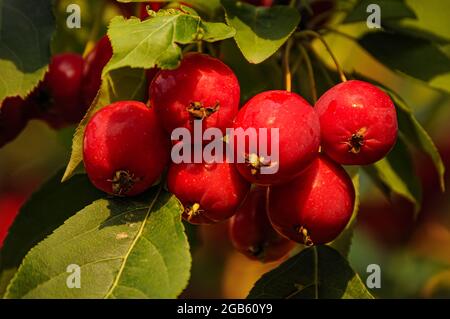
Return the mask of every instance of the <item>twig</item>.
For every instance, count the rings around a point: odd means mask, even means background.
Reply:
[[[325,47],[326,49],[333,61],[339,74],[340,78],[342,82],[346,82],[347,80],[345,75],[338,61],[333,53],[331,49],[322,36],[318,33],[314,31],[310,30],[304,30],[297,33],[296,34],[297,37],[313,37],[319,39]]]

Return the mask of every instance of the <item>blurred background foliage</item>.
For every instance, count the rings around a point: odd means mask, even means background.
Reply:
[[[361,178],[361,207],[349,257],[351,264],[365,282],[368,275],[366,269],[368,264],[380,264],[382,273],[382,288],[370,290],[376,297],[387,298],[420,297],[426,298],[439,297],[450,298],[450,198],[448,189],[445,193],[440,193],[438,178],[431,161],[418,153],[414,158],[416,170],[423,187],[423,202],[418,218],[414,219],[414,206],[400,197],[386,198],[365,174]],[[435,142],[446,166],[450,167],[450,72],[440,74],[425,81],[419,81],[399,70],[381,63],[358,44],[360,38],[377,31],[368,30],[364,21],[340,24],[349,7],[354,7],[355,1],[338,1],[326,23],[322,27],[327,29],[325,37],[347,74],[356,73],[381,83],[398,93],[413,109],[415,114]],[[23,201],[47,179],[67,163],[74,126],[60,131],[52,130],[42,122],[32,121],[17,139],[0,150],[0,225],[5,222],[7,211],[17,210]],[[193,257],[192,277],[188,287],[181,297],[210,298],[214,297],[237,298],[246,297],[254,282],[264,273],[274,268],[280,263],[264,264],[249,260],[233,250],[227,238],[227,224],[199,227],[187,226],[191,238]],[[86,43],[91,44],[105,33],[108,22],[113,16],[123,13],[123,5],[116,5],[114,1],[62,0],[56,2],[57,30],[52,43],[52,53],[72,51],[82,53],[88,50]],[[414,69],[420,74],[426,75],[429,67],[435,68],[433,56],[427,56],[425,50],[413,55],[415,49],[419,49],[422,35],[427,41],[434,35],[450,40],[450,21],[447,16],[450,11],[450,2],[438,0],[405,0],[406,5],[418,16],[390,20],[382,27],[412,32],[416,39],[409,51],[400,51],[382,41],[369,43],[382,54],[399,57],[403,64],[415,63]],[[237,52],[234,43],[226,41],[220,45],[222,58],[236,70],[242,83],[243,102],[257,92],[281,87],[282,79],[276,56],[259,65],[249,65]],[[82,15],[82,29],[65,28],[66,8],[69,3],[80,4]],[[332,75],[334,66],[320,42],[313,41],[312,46],[319,57],[326,61]],[[298,76],[295,80],[295,91],[308,92],[306,77]],[[442,52],[450,56],[450,42],[437,39],[436,44]],[[325,89],[330,86],[316,68],[318,86]],[[422,33],[414,32],[418,27]]]

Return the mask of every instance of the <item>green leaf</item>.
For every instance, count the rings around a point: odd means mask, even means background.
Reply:
[[[361,0],[357,2],[357,3],[347,16],[343,23],[350,23],[355,22],[366,21],[369,16],[372,13],[367,11],[368,6],[372,4],[376,4],[380,6],[381,12],[381,21],[392,20],[406,18],[416,18],[415,12],[407,5],[406,5],[404,0],[379,0],[375,2],[371,0]]]
[[[9,282],[20,263],[30,249],[42,240],[52,233],[52,231],[63,224],[65,220],[94,201],[104,196],[104,193],[93,187],[86,175],[78,175],[66,183],[61,184],[62,171],[60,171],[33,194],[20,211],[12,226],[0,252],[0,296],[4,294],[5,285]]]
[[[83,144],[84,132],[87,124],[91,117],[100,109],[114,102],[122,100],[142,100],[146,89],[146,80],[144,70],[140,69],[122,68],[103,75],[101,87],[91,106],[77,128],[74,135],[72,145],[72,151],[71,156],[62,180],[63,182],[69,179],[75,172],[77,168],[81,163],[83,159]]]
[[[222,41],[220,49],[222,59],[235,73],[240,83],[241,95],[241,103],[244,103],[256,94],[269,90],[282,89],[282,76],[280,67],[279,67],[275,58],[270,58],[259,64],[251,64],[247,62],[237,47],[234,41],[230,40]]]
[[[226,22],[236,30],[235,41],[246,59],[251,63],[260,63],[275,53],[285,42],[294,31],[300,21],[300,16],[298,11],[294,8],[286,6],[274,6],[269,8],[263,7],[257,7],[244,3],[231,0],[221,0],[226,12]]]
[[[181,58],[181,49],[177,44],[183,44],[194,43],[201,40],[212,42],[232,37],[234,34],[234,30],[223,23],[204,23],[199,16],[191,15],[179,10],[162,10],[157,13],[157,15],[142,22],[138,18],[125,19],[119,16],[114,18],[111,22],[108,31],[108,35],[111,40],[114,54],[112,58],[104,70],[104,74],[112,70],[127,66],[135,68],[151,68],[155,66],[165,69],[171,69],[177,67]]]
[[[55,20],[52,13],[52,0],[35,0],[32,4],[26,0],[1,0],[0,6],[0,101],[9,96],[14,96],[19,95],[23,97],[27,96],[43,77],[47,69],[47,66],[50,60],[50,41],[55,29]]]
[[[409,19],[382,21],[383,27],[387,27],[401,33],[406,33],[412,36],[425,38],[437,43],[448,43],[450,40],[450,29],[447,17],[448,13],[450,10],[450,1],[435,0],[419,1],[409,0],[408,5],[417,14],[417,19]]]
[[[422,28],[417,27],[413,26],[407,26],[402,23],[405,20],[401,20],[397,21],[389,21],[383,22],[382,26],[386,31],[396,33],[402,34],[407,36],[421,39],[428,40],[437,44],[446,44],[450,43],[450,39]]]
[[[388,91],[397,108],[399,128],[405,141],[414,146],[429,156],[432,160],[439,177],[441,190],[445,192],[445,167],[441,157],[436,147],[431,138],[415,117],[411,109],[398,95],[391,91]]]
[[[343,232],[329,245],[336,250],[343,256],[347,258],[349,254],[351,247],[353,237],[354,229],[356,225],[356,221],[359,209],[360,201],[360,178],[359,169],[356,165],[356,167],[349,167],[348,170],[350,177],[351,175],[352,180],[355,190],[355,200],[354,207],[351,218]]]
[[[374,179],[376,183],[381,183],[388,191],[390,196],[393,193],[397,194],[405,198],[414,204],[416,213],[420,210],[422,197],[420,181],[416,175],[409,150],[400,137],[396,144],[389,154],[383,159],[370,166],[364,168],[372,179]]]
[[[303,250],[298,254],[285,262],[275,269],[263,275],[256,283],[250,292],[248,298],[274,298],[297,299],[308,299],[315,298],[334,299],[338,298],[347,299],[351,298],[372,299],[373,297],[367,290],[360,278],[351,268],[347,261],[336,251],[328,246],[316,246]]]
[[[203,41],[212,42],[224,40],[230,38],[232,38],[235,34],[235,30],[232,28],[223,23],[213,22],[202,22],[202,26],[201,27],[204,31],[202,38]]]
[[[161,187],[155,187],[139,198],[129,199],[100,199],[87,207],[68,220],[50,236],[35,247],[29,252],[8,288],[5,298],[175,298],[187,285],[191,263],[188,244],[181,218],[181,208],[177,200],[171,195],[161,190]],[[68,276],[67,267],[73,264],[80,266],[80,289],[70,289],[67,285]]]
[[[377,59],[390,68],[396,71],[425,82],[432,87],[450,93],[450,86],[444,84],[441,77],[450,77],[450,57],[438,46],[430,40],[406,35],[388,33],[384,32],[366,33],[362,38],[358,40],[359,44]],[[422,62],[427,61],[426,66]]]

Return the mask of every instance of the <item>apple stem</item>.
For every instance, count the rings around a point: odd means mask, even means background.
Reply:
[[[333,53],[330,47],[325,40],[321,34],[315,31],[311,30],[302,30],[304,31],[297,32],[295,35],[298,37],[313,37],[319,39],[322,43],[326,49],[333,61],[339,74],[340,78],[342,82],[346,82],[348,80],[347,79],[337,59]]]
[[[306,50],[303,45],[299,44],[298,46],[299,50],[305,61],[305,63],[308,75],[308,80],[310,84],[311,90],[311,96],[313,100],[314,105],[315,104],[317,100],[317,92],[315,79],[312,65],[311,60]]]
[[[197,52],[202,53],[203,53],[203,43],[201,40],[197,42]]]
[[[292,45],[292,40],[288,40],[285,47],[283,58],[284,75],[285,81],[285,85],[286,91],[291,92],[292,88],[292,77],[290,68],[289,64],[290,56],[290,52]]]

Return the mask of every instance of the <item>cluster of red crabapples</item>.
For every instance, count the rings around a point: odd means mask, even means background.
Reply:
[[[157,182],[167,165],[167,189],[177,197],[184,207],[183,218],[193,224],[211,224],[230,219],[230,235],[234,246],[249,257],[265,261],[272,261],[280,258],[292,248],[294,242],[310,245],[324,244],[333,240],[342,232],[352,215],[355,197],[352,180],[341,165],[367,165],[382,159],[394,145],[397,137],[397,124],[395,107],[387,94],[371,84],[355,80],[344,82],[333,87],[320,98],[314,107],[297,94],[285,91],[268,91],[255,95],[240,109],[240,86],[232,70],[220,60],[201,53],[187,53],[176,70],[160,70],[149,85],[149,105],[135,101],[119,101],[103,108],[93,116],[86,127],[84,139],[84,162],[87,174],[94,185],[107,193],[120,196],[133,196],[141,193]],[[227,162],[175,163],[170,160],[170,135],[175,128],[183,127],[191,131],[195,120],[201,120],[204,128],[217,128],[223,131],[227,128],[279,128],[279,168],[276,173],[263,175],[259,172],[265,163],[258,153],[244,154],[246,158],[253,158],[240,164]]]
[[[65,53],[54,55],[51,60],[48,71],[43,80],[25,99],[18,97],[8,98],[4,100],[0,109],[0,148],[17,137],[30,119],[44,120],[51,127],[57,129],[79,122],[94,99],[101,85],[101,75],[103,68],[112,56],[112,48],[109,40],[105,35],[87,55],[84,59],[81,55],[74,53]]]

